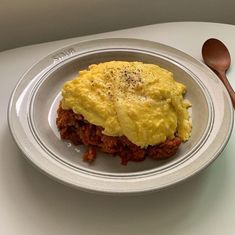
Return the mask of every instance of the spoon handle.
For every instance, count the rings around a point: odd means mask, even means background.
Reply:
[[[231,85],[228,80],[224,71],[214,71],[223,83],[225,86],[230,96],[234,109],[235,109],[235,93]]]

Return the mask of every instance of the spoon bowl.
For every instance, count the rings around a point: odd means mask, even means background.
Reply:
[[[211,38],[206,41],[203,45],[202,50],[202,55],[203,59],[207,66],[211,68],[217,75],[223,83],[228,91],[232,101],[233,105],[234,109],[235,107],[235,93],[233,89],[226,76],[226,72],[229,68],[231,64],[231,59],[230,54],[226,46],[220,40],[213,38]]]
[[[202,54],[203,58],[206,63],[211,69],[225,71],[230,67],[231,61],[230,53],[229,52],[225,45],[220,41],[216,39],[212,38],[210,39],[208,39],[203,45],[202,50]]]

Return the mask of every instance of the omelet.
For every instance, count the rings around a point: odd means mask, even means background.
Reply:
[[[187,141],[190,137],[192,126],[188,110],[191,105],[189,101],[185,100],[186,86],[174,80],[173,73],[154,64],[148,64],[140,62],[114,61],[110,61],[97,64],[92,64],[85,70],[80,71],[74,79],[65,83],[62,89],[62,99],[61,104],[63,109],[71,109],[74,113],[81,114],[89,123],[99,126],[103,128],[103,134],[110,136],[125,136],[133,143],[145,149],[148,145],[156,145],[161,143],[168,139],[172,139],[176,135],[180,137],[182,141]]]

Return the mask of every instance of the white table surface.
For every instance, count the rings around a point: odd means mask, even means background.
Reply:
[[[180,184],[162,191],[149,194],[134,196],[119,196],[97,195],[73,189],[54,181],[27,162],[16,146],[9,132],[7,121],[7,108],[10,95],[21,75],[37,61],[53,51],[63,46],[83,40],[112,37],[125,37],[145,39],[160,42],[177,48],[201,60],[201,46],[206,39],[213,37],[221,39],[228,47],[231,53],[231,57],[235,59],[235,26],[222,24],[194,22],[181,22],[152,25],[102,34],[83,37],[35,45],[11,50],[0,53],[0,78],[2,83],[0,87],[0,192],[0,235],[48,235],[76,234],[88,235],[92,234],[99,235],[128,235],[151,234],[196,235],[200,234],[227,235],[235,235],[235,135],[233,130],[231,138],[223,152],[215,162],[199,174]],[[235,88],[235,70],[233,65],[227,75]]]

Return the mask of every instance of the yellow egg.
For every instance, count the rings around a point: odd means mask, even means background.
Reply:
[[[82,114],[86,120],[93,124],[104,128],[103,133],[110,136],[125,136],[133,143],[143,148],[149,145],[155,145],[163,142],[168,138],[174,138],[176,133],[183,141],[187,141],[190,136],[192,126],[189,117],[188,109],[191,104],[183,98],[187,88],[182,84],[175,81],[172,73],[154,64],[145,64],[140,62],[111,61],[98,64],[90,65],[87,70],[80,71],[79,75],[73,80],[66,82],[62,90],[62,109],[72,109],[75,113]]]

